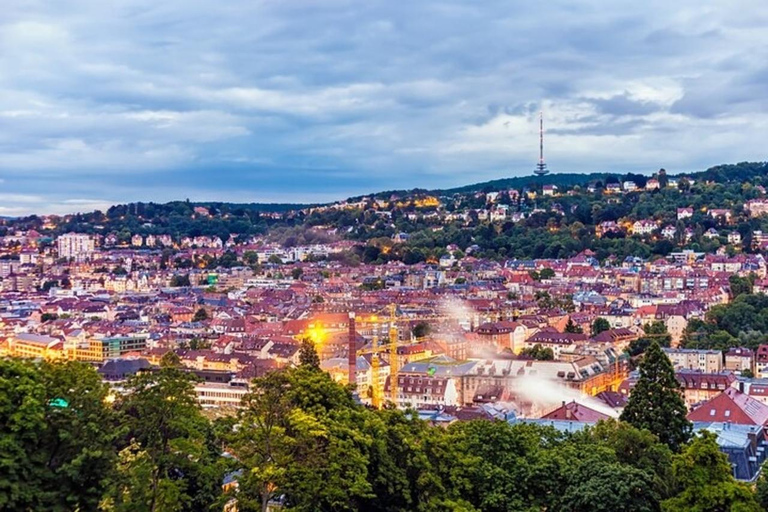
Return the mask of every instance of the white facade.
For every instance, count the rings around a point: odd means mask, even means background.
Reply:
[[[72,233],[68,233],[57,238],[58,254],[60,258],[73,258],[76,260],[83,260],[88,258],[94,252],[95,246],[93,238],[89,235],[85,234]]]

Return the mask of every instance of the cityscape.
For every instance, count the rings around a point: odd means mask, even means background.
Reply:
[[[527,31],[547,21],[544,14],[494,5],[479,7],[431,1],[420,7],[316,5],[201,7],[130,0],[113,15],[88,4],[69,12],[12,1],[7,22],[8,62],[0,49],[1,90],[23,91],[0,104],[0,285],[0,510],[19,511],[260,512],[768,511],[768,167],[762,145],[764,112],[738,70],[751,66],[730,53],[710,69],[704,50],[682,42],[644,7],[595,14],[594,9],[560,6],[543,9],[559,19],[589,20],[601,33],[539,42]],[[669,26],[713,48],[741,53],[743,19],[693,5],[674,12]],[[530,82],[501,100],[512,65],[533,66],[524,51],[503,44],[504,58],[460,28],[461,22],[493,33],[518,24],[536,57],[544,57],[547,76],[562,67],[559,79],[527,75]],[[615,78],[588,61],[599,51],[609,61],[631,58],[623,42],[613,55],[605,34],[643,29],[642,43],[659,54],[658,75],[647,68],[645,48],[632,69],[617,69]],[[689,59],[695,56],[706,73],[727,76],[744,96],[705,108]],[[445,46],[420,45],[426,13]],[[63,71],[67,52],[96,59]],[[105,53],[86,44],[100,42],[125,61],[107,64]],[[372,56],[393,56],[374,72],[365,67]],[[756,28],[768,20],[766,8],[754,5]],[[594,84],[623,83],[609,94]],[[472,52],[457,50],[450,31]],[[373,39],[395,45],[384,54]],[[83,20],[106,22],[97,32]],[[768,43],[755,36],[755,55]],[[447,104],[462,115],[439,113]],[[119,89],[107,75],[127,80]]]

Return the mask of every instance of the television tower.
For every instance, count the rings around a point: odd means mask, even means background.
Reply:
[[[540,112],[540,157],[535,169],[534,174],[538,176],[543,176],[549,173],[549,171],[545,162],[544,156],[543,133],[544,135],[543,126],[543,112]]]

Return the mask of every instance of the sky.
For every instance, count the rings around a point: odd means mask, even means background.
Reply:
[[[768,4],[763,0],[696,1],[550,0],[546,2],[421,0],[406,2],[367,0],[4,0],[0,14],[0,215],[86,211],[128,201],[323,202],[376,191],[417,187],[442,188],[531,173],[538,157],[538,112],[544,111],[547,163],[553,172],[651,172],[664,166],[670,173],[701,170],[720,163],[765,160],[768,113]]]

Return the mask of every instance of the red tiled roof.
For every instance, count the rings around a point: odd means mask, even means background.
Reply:
[[[736,424],[753,425],[768,425],[768,406],[753,398],[733,388],[728,389],[701,405],[688,414],[688,419],[692,421],[715,422],[731,422]]]

